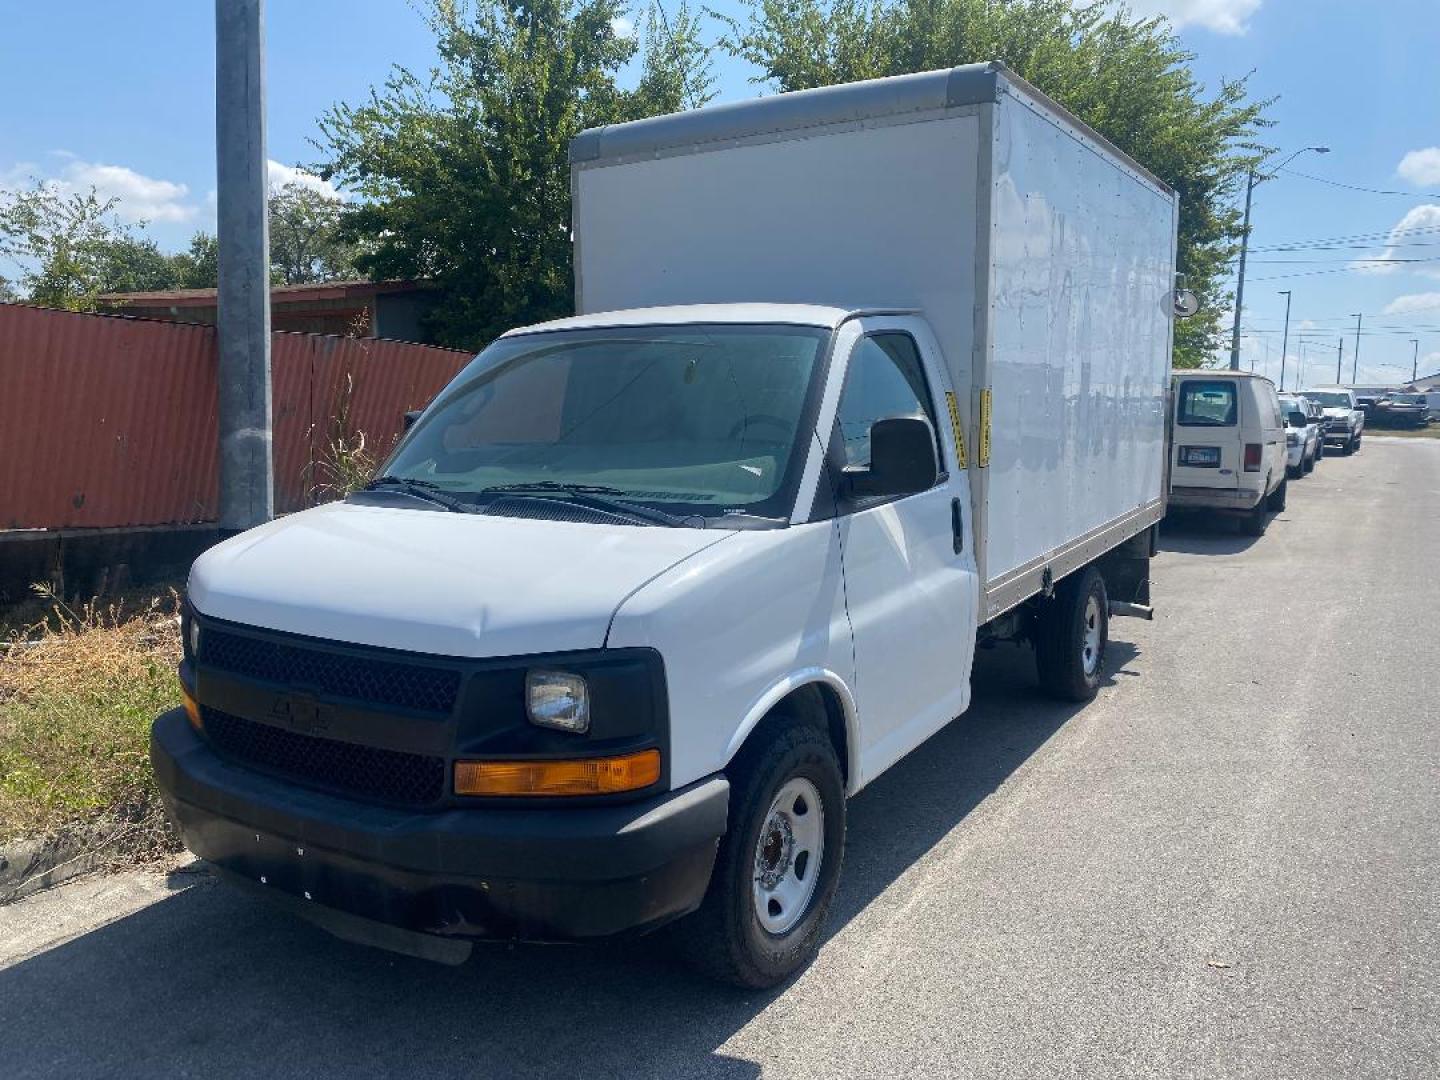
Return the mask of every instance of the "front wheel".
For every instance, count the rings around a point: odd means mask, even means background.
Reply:
[[[776,715],[773,728],[743,748],[730,769],[732,784],[729,828],[720,845],[709,889],[700,909],[677,925],[678,945],[692,964],[716,979],[745,988],[767,988],[782,981],[814,957],[838,880],[844,851],[846,814],[843,780],[834,749],[825,734],[802,719]]]
[[[1081,702],[1093,699],[1099,688],[1108,640],[1108,597],[1103,577],[1096,568],[1090,567],[1064,580],[1050,599],[1042,601],[1035,629],[1034,644],[1039,682],[1046,692],[1062,700]]]

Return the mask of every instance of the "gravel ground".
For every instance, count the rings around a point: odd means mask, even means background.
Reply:
[[[743,995],[709,985],[675,966],[657,941],[585,949],[483,947],[465,967],[451,970],[344,944],[189,871],[90,880],[0,910],[0,1001],[7,1075],[367,1076],[371,1075],[832,1077],[893,1076],[1433,1077],[1440,1073],[1440,589],[1433,576],[1440,535],[1440,443],[1369,437],[1358,457],[1325,459],[1313,475],[1290,486],[1290,507],[1258,541],[1201,521],[1168,522],[1156,568],[1157,621],[1116,623],[1107,688],[1085,709],[1054,706],[1034,693],[1026,653],[1006,646],[981,657],[975,708],[857,797],[831,938],[814,966],[779,992]]]

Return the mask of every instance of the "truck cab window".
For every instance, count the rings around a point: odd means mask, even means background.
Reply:
[[[852,354],[837,414],[843,445],[845,466],[867,466],[870,461],[870,427],[877,420],[892,417],[922,417],[929,421],[938,462],[943,472],[943,459],[934,440],[937,429],[936,416],[918,350],[910,335],[897,332],[871,335],[861,340]]]

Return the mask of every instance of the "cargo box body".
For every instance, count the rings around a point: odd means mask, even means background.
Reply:
[[[980,618],[992,619],[1158,521],[1164,511],[1166,399],[1171,357],[1177,201],[1167,186],[999,64],[974,66],[797,93],[587,132],[572,146],[577,309],[582,313],[669,304],[788,302],[921,313],[935,332],[959,398],[982,588]]]

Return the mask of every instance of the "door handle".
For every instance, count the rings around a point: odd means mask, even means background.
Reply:
[[[963,552],[964,548],[963,523],[963,513],[961,501],[958,497],[951,500],[951,514],[953,550],[957,555]]]

